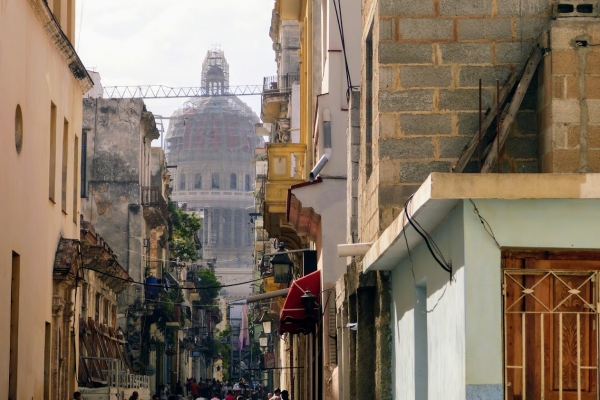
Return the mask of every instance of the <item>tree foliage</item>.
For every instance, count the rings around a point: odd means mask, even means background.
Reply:
[[[194,237],[195,233],[199,230],[201,226],[200,219],[194,215],[181,210],[169,200],[169,211],[172,230],[171,238],[172,248],[171,254],[173,258],[184,262],[189,261],[196,261],[199,257],[198,251]]]
[[[199,290],[199,294],[201,299],[201,303],[205,305],[212,304],[219,294],[220,290],[220,283],[217,279],[214,273],[209,269],[200,269],[197,274],[199,279],[199,281],[196,286]]]

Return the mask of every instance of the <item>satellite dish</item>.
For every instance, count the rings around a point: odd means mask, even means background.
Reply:
[[[147,365],[145,368],[145,375],[150,376],[151,376],[155,375],[156,371],[156,367],[152,365]]]

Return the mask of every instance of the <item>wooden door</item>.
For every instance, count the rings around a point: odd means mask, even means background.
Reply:
[[[505,347],[505,399],[598,400],[598,289],[600,262],[599,253],[554,253],[506,253],[503,262],[504,331]]]

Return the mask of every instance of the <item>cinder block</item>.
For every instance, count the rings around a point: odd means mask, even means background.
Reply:
[[[590,172],[596,172],[594,173],[600,172],[600,150],[594,149],[589,149],[587,152],[587,164],[588,162],[587,168],[588,166],[587,171]]]
[[[380,172],[379,177],[380,183],[397,183],[399,180],[399,175],[398,160],[380,160]]]
[[[600,149],[600,126],[588,126],[588,148],[593,149]]]
[[[471,141],[471,136],[455,136],[451,137],[441,137],[437,138],[438,143],[439,155],[440,158],[454,158],[458,159],[462,153],[465,147]]]
[[[402,204],[403,200],[403,189],[401,185],[382,185],[379,187],[378,200],[380,206],[384,206],[397,205]]]
[[[550,16],[542,18],[518,18],[516,22],[516,27],[517,37],[522,40],[527,39],[535,39],[539,38],[542,33],[549,27],[550,23]]]
[[[580,108],[578,100],[552,100],[552,123],[579,123],[580,119]]]
[[[379,70],[379,88],[382,89],[386,89],[393,88],[394,84],[394,68],[390,67],[380,67]]]
[[[385,113],[381,113],[379,116],[379,138],[392,138],[398,136],[398,132],[396,132],[396,123],[397,117],[395,114]]]
[[[552,171],[545,171],[543,172],[565,173],[569,173],[578,172],[580,168],[580,153],[579,149],[558,149],[553,152],[552,159]]]
[[[463,15],[490,15],[492,11],[492,0],[480,0],[476,1],[470,0],[440,0],[440,15],[450,15],[454,16]]]
[[[379,91],[379,111],[384,112],[411,111],[428,111],[433,110],[433,90],[405,90],[403,91],[393,91],[395,92],[383,91]]]
[[[491,43],[440,43],[439,46],[441,53],[442,63],[477,64],[487,64],[492,62],[492,58]]]
[[[561,75],[553,75],[552,78],[552,98],[555,99],[560,99],[564,98],[564,83],[565,77]]]
[[[400,179],[402,183],[410,183],[421,184],[428,176],[431,172],[450,172],[452,164],[450,161],[428,161],[424,162],[408,162],[400,164]]]
[[[379,0],[379,15],[434,15],[434,0],[424,0],[420,1],[408,0]]]
[[[452,74],[451,67],[438,67],[416,66],[403,66],[400,70],[400,85],[405,88],[419,87],[423,88],[430,87],[449,87],[452,83]]]
[[[360,127],[351,127],[350,130],[351,135],[350,141],[351,139],[351,144],[360,144]]]
[[[452,114],[400,114],[400,126],[401,132],[405,135],[425,135],[448,134],[452,133]]]
[[[400,34],[402,39],[428,39],[432,40],[449,39],[453,37],[453,19],[431,18],[433,19],[425,18],[415,19],[407,18],[400,20]]]
[[[564,81],[566,84],[566,97],[570,99],[579,99],[579,87],[578,76],[573,75],[571,76],[566,76]],[[594,96],[594,91],[600,94],[600,87],[594,85],[598,85],[599,82],[596,77],[596,82],[589,86],[586,86],[587,91],[586,92],[586,96],[589,98],[599,98]]]
[[[533,48],[534,44],[533,42],[500,42],[496,44],[496,63],[505,63],[524,64],[527,60],[532,48]]]
[[[511,39],[512,37],[511,18],[471,18],[469,19],[463,19],[459,20],[459,39]]]
[[[517,113],[516,122],[518,129],[521,134],[537,134],[538,131],[537,126],[537,116],[535,112],[521,112],[523,111]]]
[[[478,132],[479,126],[479,117],[478,112],[468,112],[464,113],[458,113],[458,134],[461,135],[465,134],[467,135],[471,135]]]
[[[508,157],[513,158],[524,158],[526,159],[537,158],[538,152],[538,144],[537,137],[533,135],[527,135],[529,136],[517,137],[513,136],[508,138],[506,143],[505,150]]]
[[[414,138],[407,138],[387,139],[379,141],[379,154],[381,159],[409,159],[430,158],[434,156],[432,137],[416,137]]]
[[[600,124],[600,100],[596,99],[588,99],[587,102],[589,119],[589,123],[592,124]]]
[[[586,60],[586,74],[600,74],[600,52],[592,52],[587,55]]]
[[[521,16],[526,15],[547,14],[549,15],[551,11],[550,2],[547,0],[529,0],[525,1],[521,0],[503,0],[498,2],[497,8],[500,15],[516,15]]]
[[[389,19],[380,19],[379,22],[379,39],[382,40],[389,40],[394,39],[395,35],[395,19],[391,19],[387,18]]]
[[[433,52],[432,45],[427,43],[379,43],[378,52],[378,57],[381,64],[395,63],[406,64],[433,64]]]
[[[567,147],[570,148],[575,148],[580,146],[580,142],[579,138],[580,134],[580,125],[578,124],[573,124],[568,126],[567,131]],[[589,141],[588,139],[588,148],[589,146]]]
[[[482,79],[482,85],[495,87],[496,83],[496,80],[499,80],[501,86],[505,83],[510,75],[511,71],[509,66],[464,66],[460,68],[459,79],[459,85],[462,87],[478,87],[479,83],[479,79]]]
[[[579,70],[579,64],[577,51],[574,50],[570,51],[554,51],[550,54],[552,66],[552,74],[576,74]]]
[[[440,90],[439,95],[439,106],[440,110],[478,110],[479,106],[479,98],[478,89],[456,89],[454,90]],[[490,93],[486,90],[482,90],[482,109],[485,110],[489,107],[490,101]]]
[[[586,97],[589,99],[600,99],[600,76],[587,76],[585,77],[586,85]]]

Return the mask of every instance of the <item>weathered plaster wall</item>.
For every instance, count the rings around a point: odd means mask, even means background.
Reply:
[[[20,255],[20,272],[18,372],[17,386],[19,399],[44,398],[44,324],[52,321],[52,268],[60,237],[79,239],[79,204],[73,205],[72,189],[78,182],[78,165],[72,155],[79,154],[79,148],[75,146],[75,137],[81,138],[81,89],[63,58],[36,17],[30,2],[0,0],[0,109],[0,140],[3,145],[0,151],[0,185],[3,194],[0,203],[0,307],[0,374],[0,396],[8,399],[10,347],[11,255],[14,251]],[[51,101],[57,106],[57,141],[56,154],[57,166],[55,171],[57,204],[49,200],[50,114]],[[68,135],[67,192],[67,213],[62,213],[60,204],[63,125],[65,118],[69,123]],[[15,145],[15,113],[17,105],[21,107],[23,119],[23,139],[21,152],[17,153]]]

